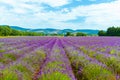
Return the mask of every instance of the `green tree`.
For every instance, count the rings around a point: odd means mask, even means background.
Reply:
[[[16,30],[12,29],[12,31],[11,35],[14,36],[22,36],[23,34],[23,32],[21,31]]]
[[[9,36],[10,35],[12,31],[10,27],[7,25],[3,25],[5,26],[0,26],[0,35],[3,36]]]
[[[115,27],[113,26],[114,27],[109,27],[107,30],[107,35],[110,36],[115,36]]]
[[[76,36],[87,36],[87,34],[80,32],[78,32],[77,31]]]
[[[71,34],[71,32],[67,32],[66,35],[66,36],[70,36]]]
[[[70,32],[68,32],[64,35],[67,36],[74,36],[74,34]]]
[[[101,29],[98,33],[99,36],[106,36],[106,32],[102,30]]]
[[[112,26],[114,27],[109,27],[107,30],[107,35],[110,36],[120,36],[120,27],[116,27]]]
[[[112,26],[114,27],[109,27],[106,32],[102,30],[98,32],[98,35],[101,36],[120,36],[120,27],[116,27]]]
[[[28,31],[24,32],[26,31],[21,31],[15,30],[10,28],[10,26],[4,25],[5,26],[1,25],[0,28],[0,36],[44,36],[44,33],[36,32],[26,32]]]

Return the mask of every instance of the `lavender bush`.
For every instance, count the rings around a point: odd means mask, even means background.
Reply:
[[[22,37],[4,38],[0,38],[0,80],[120,80],[120,38],[118,37],[39,37],[35,36],[37,37]]]

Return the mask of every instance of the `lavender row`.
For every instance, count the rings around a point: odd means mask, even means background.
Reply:
[[[118,76],[116,76],[118,80],[120,77],[120,72],[119,74],[120,68],[119,60],[120,62],[120,60],[118,56],[117,55],[113,55],[108,53],[103,52],[105,53],[102,53],[98,51],[94,51],[90,49],[91,47],[86,46],[88,45],[80,46],[82,45],[77,45],[80,43],[76,44],[75,43],[75,42],[71,40],[70,42],[74,42],[71,44],[77,47],[81,49],[79,50],[85,53],[85,54],[93,58],[94,59],[99,61],[108,66],[111,71]],[[118,43],[118,45],[117,48],[119,45]],[[110,47],[110,46],[106,46],[109,47]],[[88,39],[89,39],[89,38],[88,37]],[[99,41],[100,41],[100,40],[99,39]],[[88,40],[88,42],[89,42],[89,41]],[[99,48],[99,45],[98,46]],[[111,46],[111,47],[112,47],[113,46]],[[86,47],[87,47],[87,48],[86,49]],[[118,54],[119,54],[119,53],[118,52]]]
[[[0,58],[0,62],[5,65],[10,63],[20,58],[26,54],[28,54],[33,51],[37,48],[41,46],[42,46],[42,45],[38,43],[39,44],[34,44],[30,46],[22,48],[23,49],[13,50],[11,52],[3,53],[5,54],[0,54],[1,55]],[[46,44],[46,43],[45,42],[45,44]]]
[[[28,54],[26,54],[18,60],[11,64],[7,67],[4,69],[3,69],[1,73],[3,74],[1,77],[1,79],[6,80],[8,76],[9,79],[16,80],[32,80],[34,78],[34,74],[43,63],[46,57],[46,54],[44,50],[44,46],[43,46],[41,47],[40,47],[33,51]],[[44,45],[50,45],[52,44],[50,43],[55,41],[53,40],[51,41],[47,44]],[[6,72],[11,72],[9,73]]]
[[[76,80],[73,74],[72,69],[70,65],[70,63],[63,49],[59,40],[57,39],[54,45],[53,46],[53,47],[49,53],[48,51],[48,55],[46,56],[48,56],[45,62],[41,68],[39,73],[37,77],[36,78],[40,80]]]
[[[0,39],[0,51],[1,49],[0,56],[0,80],[120,80],[120,63],[119,65],[120,57],[120,38],[118,37],[17,37],[15,38],[4,38]],[[6,52],[2,52],[2,50],[6,50]]]
[[[39,40],[39,43],[44,44],[45,42],[48,42],[46,40],[43,39],[36,39],[36,36],[35,39],[32,40],[29,40],[29,38],[26,38],[26,39],[20,40],[20,43],[18,43],[19,38],[16,38],[14,40],[16,40],[16,41],[9,41],[9,38],[5,38],[6,40],[8,40],[7,42],[4,42],[4,45],[1,45],[1,48],[0,48],[1,49],[0,52],[7,52],[13,50],[13,49],[20,49],[20,48],[23,48],[23,47],[30,46],[30,45],[37,44]],[[14,45],[8,45],[7,43],[11,43],[12,42],[16,43]],[[51,39],[48,39],[49,42]],[[2,44],[3,44],[3,43]],[[7,44],[7,45],[6,44]]]

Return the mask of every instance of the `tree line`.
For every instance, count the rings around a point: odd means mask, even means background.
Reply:
[[[87,34],[85,33],[80,32],[74,33],[68,32],[63,36],[87,36]]]
[[[33,32],[25,31],[21,31],[13,29],[11,29],[11,27],[7,25],[2,26],[4,25],[0,25],[0,36],[87,36],[87,34],[80,32],[75,33],[69,32],[64,33],[66,34],[59,34],[55,33],[51,34],[47,34],[40,32]]]
[[[45,34],[41,33],[35,32],[21,31],[9,28],[11,27],[7,25],[3,26],[0,26],[0,36],[43,36]]]
[[[112,26],[114,27],[110,27],[106,30],[108,31],[100,30],[98,33],[98,35],[101,36],[120,36],[120,27],[116,27]]]

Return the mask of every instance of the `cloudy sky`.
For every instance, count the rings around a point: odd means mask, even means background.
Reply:
[[[120,0],[0,0],[0,25],[11,25],[20,26],[24,28],[34,28],[32,29],[39,28],[53,28],[62,29],[66,28],[75,29],[104,29],[104,30],[111,26],[120,26]]]

